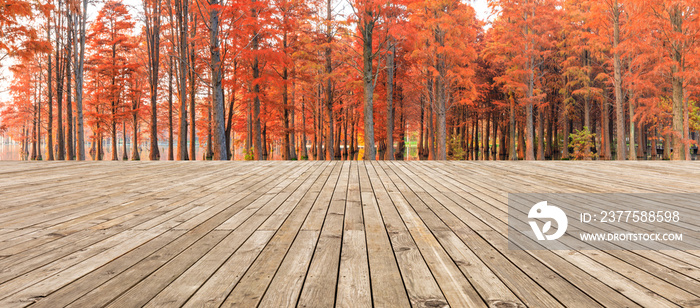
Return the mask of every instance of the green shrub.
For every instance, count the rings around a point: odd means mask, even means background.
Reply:
[[[254,160],[254,150],[251,146],[251,149],[245,153],[244,159],[247,160]]]
[[[570,153],[570,158],[573,160],[584,160],[597,158],[597,154],[592,152],[591,150],[594,145],[594,139],[596,134],[590,132],[587,127],[584,127],[583,130],[576,130],[574,133],[570,134],[571,139],[571,145],[573,149],[572,153]]]
[[[462,146],[461,141],[461,134],[456,135],[452,135],[447,145],[448,149],[448,160],[465,160],[466,154]]]

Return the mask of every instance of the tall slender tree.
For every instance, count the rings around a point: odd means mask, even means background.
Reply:
[[[157,106],[158,94],[159,75],[160,61],[160,45],[161,17],[162,11],[161,0],[144,0],[143,3],[147,50],[148,58],[148,75],[150,94],[151,111],[150,124],[150,145],[149,160],[160,160],[160,155],[158,144]]]

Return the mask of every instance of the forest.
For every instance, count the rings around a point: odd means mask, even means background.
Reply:
[[[480,19],[469,1],[451,0],[148,0],[133,3],[120,0],[0,0],[0,65],[12,73],[2,80],[8,90],[0,94],[0,134],[20,143],[22,160],[191,160],[195,159],[298,160],[311,159],[418,160],[621,160],[656,159],[689,160],[696,155],[700,134],[698,71],[700,67],[700,0],[489,0],[490,18]]]

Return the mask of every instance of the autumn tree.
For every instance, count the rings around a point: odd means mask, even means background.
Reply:
[[[41,37],[41,29],[39,25],[31,22],[33,18],[41,16],[47,16],[53,7],[50,3],[42,4],[38,2],[22,0],[0,0],[0,31],[3,37],[0,41],[0,64],[9,56],[29,59],[37,51],[47,51],[49,48],[45,39]]]
[[[688,107],[686,102],[688,97],[687,87],[693,73],[689,68],[687,64],[697,50],[698,35],[700,35],[698,7],[697,1],[687,0],[662,0],[656,1],[640,0],[636,2],[640,10],[643,10],[642,20],[646,20],[646,28],[655,30],[650,32],[653,39],[657,41],[655,45],[665,51],[662,60],[658,62],[657,68],[666,72],[665,75],[669,78],[672,89],[671,99],[672,103],[671,114],[672,114],[671,137],[673,152],[673,159],[678,160],[685,159],[688,154],[687,140],[688,136],[686,116]]]
[[[546,97],[546,91],[543,91],[541,80],[543,76],[543,59],[550,56],[553,52],[552,39],[559,26],[555,22],[559,20],[557,9],[558,0],[502,0],[494,1],[489,4],[498,14],[498,21],[493,27],[494,35],[491,45],[487,48],[487,52],[496,55],[500,55],[500,61],[506,62],[508,67],[504,76],[496,79],[505,85],[504,89],[517,98],[525,108],[525,138],[526,160],[535,160],[534,143],[534,107]]]
[[[160,160],[160,155],[158,145],[157,105],[158,95],[160,60],[160,36],[161,28],[162,0],[144,0],[143,3],[145,32],[146,38],[146,43],[148,59],[148,77],[150,93],[151,114],[150,133],[150,145],[149,160]]]
[[[125,5],[115,0],[104,3],[91,27],[89,36],[90,46],[94,52],[91,56],[90,60],[98,77],[106,81],[105,87],[101,87],[95,90],[102,93],[101,95],[109,100],[110,121],[112,138],[112,160],[118,160],[117,151],[117,124],[122,118],[122,109],[125,80],[128,71],[133,70],[137,63],[130,62],[127,57],[129,51],[136,47],[130,40],[131,33],[134,23]]]
[[[363,110],[364,122],[364,160],[375,160],[376,156],[374,124],[374,92],[379,74],[380,69],[375,69],[374,61],[380,56],[383,46],[386,41],[380,42],[377,47],[374,43],[375,39],[375,30],[384,16],[387,2],[379,0],[354,0],[350,3],[353,10],[353,19],[356,24],[362,51],[361,52],[361,63],[362,67],[361,72],[363,84],[364,98],[364,106]]]
[[[87,14],[88,0],[82,0],[82,7],[79,14],[77,14],[78,32],[79,41],[75,42],[79,44],[79,50],[75,50],[78,55],[75,67],[76,107],[77,147],[77,160],[86,160],[85,143],[83,100],[84,96],[84,71],[85,53],[86,31]]]
[[[473,8],[458,1],[444,1],[430,1],[420,2],[415,17],[421,28],[421,37],[427,46],[421,53],[425,61],[430,64],[427,77],[435,88],[427,90],[434,98],[430,100],[435,102],[437,147],[436,160],[447,160],[447,120],[448,112],[452,106],[472,103],[477,94],[476,87],[473,82],[474,76],[474,62],[478,56],[475,48],[477,25]]]

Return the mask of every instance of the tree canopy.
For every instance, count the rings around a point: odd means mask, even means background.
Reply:
[[[700,0],[488,0],[491,16],[482,21],[468,2],[453,0],[147,0],[132,8],[117,0],[93,3],[82,0],[0,0],[0,65],[12,66],[12,78],[6,87],[12,93],[0,108],[0,132],[21,143],[24,158],[104,159],[107,152],[112,159],[362,159],[513,159],[690,159],[697,150],[699,119],[697,70],[700,66]]]

